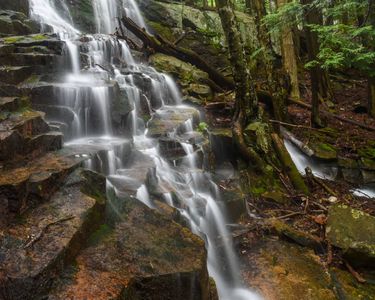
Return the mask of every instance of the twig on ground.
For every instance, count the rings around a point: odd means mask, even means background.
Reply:
[[[356,271],[354,269],[348,262],[344,260],[344,263],[347,268],[354,278],[360,283],[366,283],[366,280]]]
[[[25,249],[30,247],[40,239],[49,227],[72,219],[76,217],[74,216],[70,216],[63,218],[49,223],[41,229],[39,233],[33,237],[30,241],[25,244],[23,248]]]

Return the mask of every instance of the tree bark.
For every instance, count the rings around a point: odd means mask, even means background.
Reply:
[[[229,51],[229,57],[233,73],[235,84],[235,105],[232,129],[234,142],[242,157],[248,162],[253,163],[254,167],[260,171],[264,171],[264,164],[262,158],[257,154],[255,150],[249,147],[246,143],[243,134],[243,128],[250,122],[256,119],[258,101],[255,89],[250,72],[248,68],[248,63],[240,33],[231,4],[229,0],[217,0],[217,6],[223,29],[224,30]]]
[[[371,117],[375,118],[375,71],[371,71],[374,73],[368,77],[368,113]],[[374,0],[370,0],[369,7],[369,13],[368,17],[370,25],[372,25],[374,31],[375,29],[375,2]],[[373,37],[369,38],[371,45],[370,43],[370,47],[374,52],[375,50],[375,38]],[[375,69],[375,66],[372,67]]]
[[[368,80],[368,113],[371,117],[375,118],[375,77],[370,77]]]
[[[218,0],[217,4],[222,26],[226,36],[230,57],[230,61],[236,85],[235,86],[236,97],[235,100],[235,110],[232,128],[233,136],[235,143],[242,156],[248,161],[253,163],[256,170],[259,170],[263,174],[267,174],[267,159],[266,154],[271,155],[269,150],[267,154],[260,145],[254,145],[254,147],[249,147],[246,143],[243,133],[244,126],[255,121],[262,122],[258,115],[258,99],[250,71],[249,66],[249,57],[245,54],[245,50],[237,24],[234,13],[229,0]],[[308,190],[301,176],[298,172],[293,174],[292,182],[301,192],[308,193]],[[281,150],[277,152],[284,157],[290,157],[282,142],[279,138],[276,148]],[[267,130],[261,138],[267,140],[271,146],[272,137]],[[297,170],[291,159],[288,162],[288,170]],[[280,161],[285,161],[280,156]],[[269,174],[265,176],[273,176],[273,174]]]
[[[261,23],[266,14],[266,3],[262,0],[251,0],[252,4],[252,14],[254,15],[257,26],[258,39],[263,49],[262,53],[263,55],[263,63],[265,67],[267,78],[268,87],[272,96],[272,105],[274,118],[280,121],[285,120],[287,114],[286,105],[286,101],[289,95],[289,80],[287,74],[282,69],[276,68],[275,63],[277,59],[273,49],[271,38],[266,27]]]
[[[299,83],[298,76],[298,68],[297,59],[294,42],[292,29],[286,27],[282,29],[281,36],[281,46],[283,61],[283,65],[286,71],[290,77],[290,81],[291,87],[290,97],[294,99],[300,99]],[[279,8],[286,4],[290,2],[290,0],[277,0],[277,4],[278,8]]]
[[[302,0],[302,2],[305,6],[305,26],[306,40],[308,53],[308,57],[309,61],[316,61],[319,50],[318,35],[312,30],[309,25],[313,25],[320,24],[320,19],[319,15],[320,13],[317,8],[313,4],[313,0]],[[319,106],[320,98],[319,94],[321,94],[323,97],[321,89],[323,89],[323,85],[321,84],[323,80],[323,72],[320,67],[316,64],[309,69],[311,83],[312,101],[311,100],[312,105],[311,122],[312,126],[317,127],[322,127],[322,124],[319,113]]]

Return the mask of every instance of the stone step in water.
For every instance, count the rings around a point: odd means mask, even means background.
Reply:
[[[80,173],[76,172],[70,176],[65,184],[51,197],[50,201],[33,208],[2,230],[0,238],[0,299],[34,299],[39,294],[49,289],[52,280],[60,272],[65,264],[72,261],[77,254],[92,231],[99,227],[100,217],[103,210],[103,204],[91,197],[82,193],[81,189],[84,179]]]
[[[49,151],[55,151],[61,149],[63,144],[63,136],[61,132],[50,132],[34,136],[30,138],[29,137],[25,138],[20,135],[17,131],[8,131],[10,132],[0,133],[0,159],[7,164],[10,164],[15,161],[19,161],[25,159],[30,160],[46,153]]]
[[[89,169],[106,175],[115,174],[116,169],[122,168],[130,158],[133,146],[132,141],[127,139],[111,137],[89,137],[70,141],[65,144],[65,149],[77,156],[86,158],[85,165]]]
[[[49,151],[56,151],[62,148],[63,144],[63,135],[61,132],[51,131],[46,133],[34,136],[28,141],[24,150],[24,154],[30,158],[39,156]]]
[[[16,36],[7,37],[0,39],[0,54],[4,54],[5,51],[9,53],[14,52],[21,52],[17,49],[26,48],[39,47],[43,47],[46,49],[50,50],[49,53],[53,53],[61,55],[65,47],[65,42],[59,39],[56,34],[51,34],[44,33],[40,34],[35,34]],[[8,49],[12,47],[12,50]],[[4,51],[2,49],[5,47]]]
[[[43,54],[32,52],[30,53],[17,53],[4,55],[0,55],[0,64],[7,66],[33,66],[31,67],[39,66],[43,66],[44,70],[52,71],[58,68],[60,62],[62,62],[62,57],[58,55],[52,54]]]
[[[192,130],[194,125],[196,125],[199,121],[199,113],[196,109],[189,107],[182,106],[170,107],[167,106],[163,108],[156,111],[156,112],[148,123],[147,137],[156,138],[168,136],[174,133],[184,133]]]
[[[47,298],[51,300],[64,299],[99,299],[186,299],[209,300],[209,279],[206,266],[206,253],[204,242],[171,219],[133,199],[129,199],[123,203],[123,210],[119,212],[120,220],[114,227],[104,226],[90,237],[89,246],[78,255],[72,267],[67,269],[57,281]]]
[[[123,196],[133,196],[135,197],[138,191],[142,186],[146,186],[150,184],[151,178],[155,172],[155,165],[153,160],[148,156],[137,150],[133,150],[129,156],[127,163],[123,166],[125,168],[117,169],[116,174],[112,175],[108,177],[109,182],[114,186],[119,194]]]

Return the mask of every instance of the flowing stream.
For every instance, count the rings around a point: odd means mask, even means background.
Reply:
[[[88,150],[86,167],[106,174],[108,189],[114,189],[119,196],[125,191],[134,190],[134,196],[149,207],[154,207],[151,188],[145,179],[150,168],[154,170],[153,176],[153,190],[157,190],[167,204],[176,207],[189,222],[192,231],[205,240],[208,253],[208,268],[210,275],[215,279],[220,299],[235,300],[245,300],[260,299],[260,297],[242,285],[238,258],[234,250],[231,234],[228,230],[225,212],[220,203],[220,193],[209,172],[204,171],[202,167],[205,157],[204,147],[199,142],[192,142],[200,139],[193,130],[193,125],[199,122],[199,113],[195,109],[182,105],[180,93],[173,79],[136,60],[133,56],[126,42],[118,40],[109,33],[114,33],[119,17],[125,14],[133,19],[140,27],[147,28],[134,0],[92,0],[93,10],[95,15],[96,33],[83,34],[75,28],[64,0],[56,7],[53,0],[30,0],[31,17],[42,23],[44,31],[56,33],[66,44],[68,67],[60,71],[64,75],[53,84],[54,102],[46,104],[40,104],[37,108],[44,111],[51,126],[56,126],[64,133],[65,147],[77,147],[101,150],[93,157]],[[117,97],[123,97],[131,108],[124,132],[117,132],[113,125],[113,100]],[[145,122],[145,112],[165,125],[177,118],[185,117],[183,123],[159,138],[150,133],[149,122]],[[178,151],[183,152],[182,158],[172,159],[163,154],[161,141],[172,142],[176,145]],[[132,158],[130,162],[128,156],[130,152]]]

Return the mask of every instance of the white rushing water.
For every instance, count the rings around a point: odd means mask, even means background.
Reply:
[[[90,153],[98,149],[102,150],[86,162],[87,167],[105,174],[111,179],[108,188],[116,189],[121,195],[121,186],[116,187],[116,181],[135,188],[135,197],[150,207],[154,207],[153,201],[147,186],[133,174],[133,170],[125,168],[130,141],[121,137],[116,137],[112,125],[111,104],[115,94],[128,100],[132,109],[126,127],[134,142],[133,151],[137,151],[152,161],[155,167],[155,177],[160,189],[165,189],[163,196],[167,204],[176,207],[189,221],[192,231],[205,240],[208,253],[208,269],[210,274],[216,281],[220,299],[231,300],[246,300],[261,299],[258,295],[243,287],[238,259],[234,250],[231,234],[228,230],[225,213],[220,204],[220,193],[218,187],[212,180],[210,174],[202,170],[198,151],[188,142],[181,142],[181,135],[193,132],[193,118],[187,120],[184,125],[170,133],[168,138],[179,142],[185,154],[182,161],[171,164],[159,149],[157,139],[148,138],[146,125],[142,117],[142,111],[165,116],[175,109],[183,111],[186,107],[182,106],[180,92],[172,78],[157,72],[151,67],[136,63],[127,44],[109,35],[115,31],[119,17],[124,13],[139,25],[146,28],[144,21],[134,0],[92,0],[97,30],[97,34],[85,35],[83,43],[78,39],[80,32],[73,26],[68,9],[63,0],[60,6],[63,11],[59,13],[51,0],[30,0],[32,17],[45,25],[45,31],[49,28],[65,40],[70,63],[62,82],[56,83],[54,87],[55,102],[39,107],[46,111],[50,124],[60,124],[66,140],[65,147],[81,147]],[[145,91],[144,82],[148,86]],[[119,89],[122,93],[115,92]]]
[[[337,178],[338,174],[338,165],[331,163],[327,163],[321,162],[314,158],[310,157],[304,153],[295,145],[291,142],[287,140],[284,141],[287,150],[289,153],[299,172],[303,175],[305,175],[305,170],[308,166],[311,169],[314,175],[320,178],[333,181]],[[375,184],[368,184],[356,189],[352,190],[353,194],[356,196],[370,198],[375,198]]]

